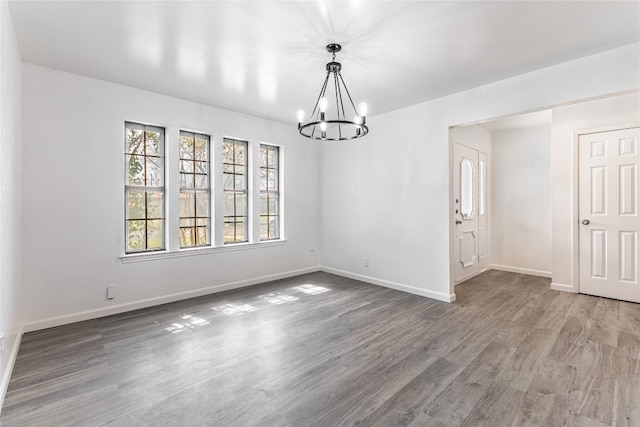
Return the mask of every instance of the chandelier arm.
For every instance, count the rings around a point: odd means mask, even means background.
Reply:
[[[359,113],[355,106],[347,87],[340,73],[339,76],[342,82],[349,99],[350,102],[354,110],[359,117]]]
[[[341,93],[339,82],[337,75],[337,71],[334,75],[334,86],[336,102],[336,106],[337,116],[338,120],[346,120],[346,117],[344,115],[344,108],[342,104]],[[340,139],[342,139],[342,131],[341,124],[338,124],[338,134]],[[342,108],[343,117],[341,118],[340,116],[341,106]]]
[[[330,72],[327,72],[325,79],[312,112],[310,117],[314,120],[314,116],[315,115],[317,110],[318,116],[320,112],[319,109],[319,105],[320,99],[324,96],[328,82]],[[313,126],[312,133],[313,136],[315,134],[316,126]],[[318,117],[315,117],[315,120],[318,121]]]

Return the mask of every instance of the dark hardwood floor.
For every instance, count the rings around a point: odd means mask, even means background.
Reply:
[[[575,426],[640,426],[640,305],[549,290],[548,279],[491,270],[456,287],[457,302],[448,304],[323,273],[315,273],[251,287],[26,334],[21,346],[0,419],[2,426],[325,426],[343,425],[482,426],[566,425]]]

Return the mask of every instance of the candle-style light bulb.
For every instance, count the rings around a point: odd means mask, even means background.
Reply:
[[[368,107],[366,103],[365,102],[361,102],[358,107],[359,113],[361,117],[365,117],[366,116],[368,111]]]
[[[326,110],[328,106],[328,99],[323,97],[323,98],[320,99],[319,104],[319,108],[322,113],[326,112]]]
[[[303,122],[305,115],[304,111],[302,109],[298,109],[296,114],[297,116],[298,123],[300,124]]]
[[[326,122],[322,121],[319,126],[321,131],[321,138],[326,138],[326,134],[327,124]]]

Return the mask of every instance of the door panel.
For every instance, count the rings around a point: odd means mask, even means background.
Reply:
[[[472,148],[456,143],[454,143],[454,225],[455,229],[454,256],[454,278],[456,284],[476,275],[480,272],[479,255],[479,236],[478,176],[479,152]]]
[[[640,217],[638,213],[638,203],[640,187],[638,173],[640,157],[638,152],[639,128],[634,128],[594,134],[581,135],[579,139],[579,201],[580,279],[579,286],[580,292],[629,301],[640,302],[640,284],[638,280],[638,270],[640,262],[638,247],[638,236],[640,232]]]

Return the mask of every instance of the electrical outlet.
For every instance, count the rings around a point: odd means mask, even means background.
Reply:
[[[363,259],[363,266],[365,267],[369,267],[369,258],[365,256]]]

